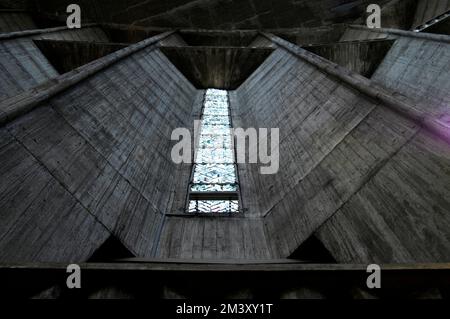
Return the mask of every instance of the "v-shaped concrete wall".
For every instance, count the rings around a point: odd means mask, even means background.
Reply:
[[[416,122],[401,115],[394,109],[359,92],[330,74],[283,49],[278,49],[245,84],[236,91],[234,113],[241,127],[280,127],[280,172],[273,176],[260,175],[257,166],[248,165],[241,168],[242,191],[250,212],[257,215],[263,214],[267,236],[273,256],[288,256],[312,234],[316,234],[339,262],[431,262],[450,260],[450,200],[446,196],[450,189],[450,148],[448,143],[421,128]]]
[[[113,234],[137,257],[219,259],[263,259],[287,257],[311,235],[317,236],[338,262],[436,262],[450,260],[450,201],[447,195],[450,190],[450,148],[448,143],[423,128],[417,120],[402,115],[391,105],[374,99],[332,73],[335,68],[320,68],[286,48],[279,47],[239,89],[229,94],[235,127],[280,128],[280,172],[275,175],[260,175],[256,165],[240,165],[239,170],[245,215],[237,218],[217,218],[180,215],[184,207],[191,169],[190,165],[176,165],[170,160],[172,130],[179,127],[191,128],[200,113],[203,92],[195,89],[153,44],[125,57],[110,66],[44,101],[32,110],[0,127],[0,215],[0,261],[85,261]]]
[[[111,233],[118,237],[131,252],[139,256],[150,256],[154,254],[156,239],[160,234],[163,218],[170,204],[176,169],[170,158],[171,141],[170,136],[174,127],[187,127],[196,92],[194,88],[169,62],[155,47],[149,47],[115,64],[111,67],[47,101],[32,111],[1,128],[0,156],[2,164],[0,170],[1,192],[0,261],[75,261],[86,260],[103,242]]]

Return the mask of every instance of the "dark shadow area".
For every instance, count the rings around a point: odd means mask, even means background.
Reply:
[[[36,14],[32,14],[32,18],[39,30],[40,29],[50,28],[66,26],[66,22],[65,19],[56,19],[53,16],[40,13],[34,13]]]
[[[273,49],[267,48],[220,47],[160,47],[161,50],[178,69],[196,88],[201,89],[214,88],[228,90],[233,90],[239,87],[267,58],[273,51]]]
[[[139,28],[139,27],[119,25],[102,25],[102,29],[107,35],[111,42],[116,43],[126,43],[130,44],[139,42],[162,33],[169,30],[161,29]]]
[[[336,263],[336,261],[330,253],[316,236],[312,235],[297,248],[289,257],[289,259],[293,259],[300,260],[305,262],[314,263]]]
[[[0,7],[0,33],[6,33],[24,31],[38,29],[43,29],[47,28],[60,27],[65,25],[65,21],[59,21],[54,17],[44,14],[22,10],[10,9],[5,9]]]
[[[185,42],[190,46],[203,46],[232,47],[245,47],[250,45],[253,40],[257,37],[258,33],[257,31],[217,31],[195,30],[181,30],[179,33]]]
[[[367,274],[364,266],[336,264],[321,264],[309,265],[292,263],[235,265],[231,264],[185,264],[181,262],[164,263],[160,261],[151,263],[98,263],[80,264],[82,283],[81,289],[68,289],[66,283],[68,275],[65,264],[53,264],[42,266],[30,263],[27,267],[13,267],[3,266],[0,270],[0,278],[6,288],[0,294],[2,298],[25,296],[40,298],[84,299],[89,298],[147,298],[234,299],[268,299],[291,298],[345,299],[367,299],[378,298],[385,299],[448,298],[449,268],[439,270],[433,265],[387,267],[384,270],[381,289],[368,289],[366,284]]]
[[[106,43],[101,43],[81,41],[70,41],[48,40],[34,40],[35,43],[48,60],[61,75],[88,63],[128,46],[124,44]]]
[[[268,31],[272,33],[289,42],[300,45],[305,45],[329,43],[338,42],[346,30],[346,26],[343,24],[335,24],[335,25],[312,28],[283,29],[273,30]]]
[[[371,40],[367,41],[355,41],[343,42],[303,47],[304,49],[309,51],[348,69],[364,76],[370,78],[384,59],[395,41],[393,40]]]
[[[99,247],[89,259],[88,262],[106,262],[120,259],[131,258],[135,257],[115,236],[111,236]]]
[[[450,12],[448,12],[446,17],[443,18],[429,27],[423,30],[422,32],[426,33],[441,34],[450,35]]]

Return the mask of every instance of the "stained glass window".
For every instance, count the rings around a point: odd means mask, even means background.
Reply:
[[[230,115],[228,95],[227,91],[212,89],[207,90],[204,98],[202,119],[198,143],[193,171],[193,178],[190,187],[190,192],[188,210],[191,213],[232,213],[239,212],[238,192],[239,188],[236,171],[235,155],[232,140]]]
[[[206,213],[227,213],[238,212],[239,208],[238,201],[236,200],[191,200],[189,204],[189,212]]]

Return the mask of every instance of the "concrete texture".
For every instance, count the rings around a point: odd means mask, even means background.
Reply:
[[[365,1],[224,1],[81,1],[87,17],[96,22],[112,22],[125,24],[87,25],[82,30],[70,31],[63,28],[36,30],[25,21],[0,36],[0,199],[0,263],[0,276],[22,268],[34,274],[41,266],[23,264],[38,262],[88,262],[86,268],[101,274],[114,269],[140,275],[135,268],[159,274],[149,294],[177,297],[209,292],[203,287],[227,287],[217,292],[230,296],[256,296],[283,271],[287,280],[274,294],[278,297],[351,297],[381,297],[352,284],[341,290],[320,286],[314,277],[311,285],[291,282],[292,272],[325,270],[333,272],[361,270],[353,264],[378,263],[450,263],[450,189],[449,46],[449,35],[407,32],[415,17],[418,22],[443,11],[444,6],[435,2],[383,1],[384,26],[402,28],[373,30],[358,26],[345,27],[342,22],[364,21]],[[171,132],[183,126],[192,130],[193,121],[200,118],[204,93],[203,89],[210,86],[229,88],[234,127],[280,128],[280,169],[277,175],[260,175],[259,165],[243,164],[238,165],[243,213],[233,216],[202,216],[185,214],[192,164],[175,165],[171,159]],[[162,278],[160,271],[209,271],[213,274],[191,290],[180,288],[179,278]],[[85,295],[93,298],[137,296],[122,282],[104,281]],[[271,281],[241,273],[243,282],[233,291],[217,271],[239,273],[240,268],[273,275]],[[65,296],[57,282],[38,284],[28,294],[35,296]],[[47,13],[65,10],[65,1],[31,2],[39,12]],[[431,270],[433,277],[446,265],[385,266],[393,271]],[[434,282],[430,290],[409,290],[404,295],[443,297],[447,292]],[[138,264],[91,264],[125,257]],[[0,1],[9,7],[28,8],[26,1]],[[50,263],[48,277],[62,267]],[[323,265],[301,264],[286,257]],[[257,29],[269,29],[286,40]],[[409,276],[409,281],[430,278]],[[216,285],[219,276],[224,285]]]
[[[81,41],[69,41],[47,40],[36,40],[34,42],[47,59],[58,72],[58,73],[62,74],[89,63],[123,48],[127,46],[126,44],[104,43]]]
[[[190,81],[194,85],[199,89],[215,88],[220,89],[233,90],[239,87],[274,50],[267,48],[219,47],[189,47],[183,46],[169,47],[165,46],[160,49],[169,59]]]
[[[155,239],[159,234],[164,212],[170,206],[171,190],[175,182],[173,164],[166,156],[171,144],[167,137],[173,128],[187,126],[195,90],[178,72],[161,53],[150,48],[116,64],[105,72],[101,73],[44,103],[33,111],[11,123],[2,130],[2,154],[12,162],[2,174],[2,211],[7,213],[10,223],[2,223],[2,260],[31,261],[65,261],[87,259],[113,232],[132,253],[138,256],[151,256],[154,252]],[[41,187],[34,183],[39,180],[21,167],[28,162],[17,157],[22,156],[37,168],[30,170],[41,177],[42,183],[51,189],[56,188],[62,194],[54,197],[41,196]],[[70,213],[70,219],[64,219],[58,205],[77,211]],[[28,193],[26,200],[19,192],[30,188],[35,189],[36,193]],[[64,223],[68,223],[76,233],[64,231]],[[59,249],[47,244],[52,240],[65,248]],[[28,247],[27,249],[13,249],[12,243]],[[23,205],[10,208],[19,198]],[[26,229],[36,232],[34,236],[26,236]],[[41,219],[52,224],[39,225]],[[41,202],[54,209],[44,209]],[[122,82],[123,76],[129,77],[129,81]],[[42,209],[50,215],[42,215]],[[79,249],[80,245],[86,245],[84,249]],[[88,243],[83,241],[92,236]]]
[[[338,42],[341,37],[346,29],[346,26],[343,24],[334,24],[329,26],[289,29],[281,29],[267,30],[267,31],[280,37],[290,42],[303,46],[303,45],[320,44],[334,42]]]
[[[344,42],[312,46],[305,46],[304,49],[314,53],[347,69],[360,74],[366,77],[370,78],[386,55],[394,42],[394,40],[375,40],[371,41],[366,41]]]
[[[32,35],[27,35],[26,32],[24,37],[17,37],[4,39],[0,39],[0,79],[0,102],[35,87],[57,77],[59,74],[35,44],[33,40],[65,40],[88,41],[106,42],[109,40],[100,28],[87,28],[76,30],[59,30],[47,33],[39,33]]]
[[[244,31],[238,30],[232,31],[214,30],[180,30],[179,34],[185,41],[186,45],[193,46],[207,46],[230,47],[246,47],[258,36],[258,32],[254,30],[252,31]]]
[[[448,69],[450,62],[450,43],[437,42],[424,39],[402,37],[396,41],[384,60],[376,71],[372,78],[373,81],[383,86],[393,90],[406,97],[415,101],[418,107],[431,116],[439,118],[448,114],[450,102],[450,76]]]
[[[371,30],[365,29],[359,29],[349,27],[345,31],[340,40],[341,42],[352,41],[357,41],[380,40],[389,40],[397,38],[394,35],[385,33],[377,32],[372,32]]]
[[[181,27],[207,29],[240,29],[310,27],[314,27],[343,22],[351,22],[364,12],[368,4],[372,3],[387,4],[390,0],[364,0],[356,2],[352,2],[341,0],[317,0],[313,1],[305,0],[294,1],[290,0],[283,0],[274,2],[268,0],[258,1],[242,0],[244,1],[222,0],[207,1],[203,0],[173,0],[164,2],[158,1],[136,1],[132,3],[121,1],[99,1],[83,0],[78,3],[83,7],[89,19],[99,22],[110,22],[146,26],[152,26],[176,28]],[[41,12],[58,13],[63,15],[69,0],[39,2],[37,9]]]
[[[8,98],[30,89],[49,80],[58,76],[57,72],[34,43],[32,39],[21,39],[1,41],[0,44],[1,49],[0,54],[0,78],[0,100],[4,100]]]
[[[65,197],[78,206],[73,223],[90,225],[82,235],[87,238],[98,234],[80,256],[72,253],[80,239],[57,233],[58,239],[65,244],[64,255],[59,248],[44,250],[40,237],[50,241],[54,238],[35,234],[33,244],[19,234],[33,230],[40,222],[34,217],[41,207],[6,209],[11,222],[4,225],[4,260],[20,261],[86,259],[110,237],[115,236],[134,256],[169,258],[220,259],[261,259],[287,257],[311,236],[317,237],[338,262],[392,262],[447,261],[449,257],[447,238],[448,221],[439,213],[450,209],[444,195],[450,178],[444,168],[449,158],[448,145],[421,128],[415,119],[398,114],[394,103],[386,105],[359,91],[371,81],[334,67],[325,60],[294,46],[280,47],[266,59],[242,86],[230,95],[234,124],[238,127],[281,127],[280,151],[281,155],[280,173],[273,176],[261,175],[255,165],[240,165],[239,170],[245,214],[239,218],[202,218],[183,215],[191,168],[187,165],[176,166],[170,160],[170,132],[177,127],[191,127],[193,120],[199,117],[203,93],[195,89],[154,45],[137,44],[92,63],[102,66],[89,78],[85,77],[62,91],[44,94],[41,104],[9,123],[2,131],[4,159],[30,156],[31,172],[38,172],[48,186],[59,185]],[[346,220],[358,198],[367,196],[369,189],[374,193],[374,206],[386,201],[385,192],[391,193],[392,214],[400,214],[398,218],[406,218],[402,231],[418,233],[416,238],[395,238],[388,232],[394,225],[377,209],[380,218],[367,207],[359,214],[368,214],[368,218],[347,229]],[[26,205],[42,198],[38,194],[25,201],[20,192],[36,186],[22,167],[14,160],[4,173],[4,205],[10,205],[20,198]],[[377,247],[356,235],[371,224],[374,240],[383,239]],[[438,177],[442,183],[426,190],[414,186],[416,181]],[[415,196],[409,199],[392,191],[413,188]],[[21,253],[9,248],[13,241],[31,247]],[[183,44],[182,37],[165,35],[165,42]],[[441,247],[437,250],[427,249],[428,237]],[[421,159],[409,156],[414,148],[425,156]],[[371,189],[374,182],[392,187]],[[424,213],[436,213],[436,219],[426,219]],[[403,207],[393,204],[403,197]],[[419,210],[415,199],[423,199]],[[421,172],[417,163],[428,169]],[[50,227],[65,227],[62,222]],[[393,254],[381,254],[398,248]],[[49,209],[48,214],[55,214],[57,210]],[[426,236],[419,231],[426,228]],[[274,42],[278,47],[285,42]]]
[[[334,254],[333,240],[348,249],[351,240],[328,236],[322,233],[337,231],[326,229],[330,219],[339,221],[340,210],[362,194],[377,179],[381,184],[394,183],[393,189],[411,188],[414,180],[420,180],[416,165],[417,158],[404,157],[398,159],[402,151],[416,145],[426,154],[431,169],[423,173],[431,179],[438,178],[448,184],[450,176],[445,168],[449,160],[449,145],[421,130],[414,122],[399,115],[395,111],[369,98],[323,73],[317,68],[279,48],[261,67],[253,76],[236,91],[236,103],[233,109],[238,126],[280,127],[280,174],[273,176],[260,176],[256,166],[240,165],[242,188],[249,211],[255,214],[264,214],[267,234],[273,256],[286,256],[311,235],[320,229],[322,242],[339,262],[369,262],[382,260],[392,262],[423,262],[433,260],[448,261],[450,257],[447,228],[449,221],[438,213],[450,209],[449,202],[445,199],[446,189],[440,187],[415,189],[415,196],[403,198],[403,206],[394,206],[395,196],[389,201],[380,187],[372,191],[373,198],[391,207],[396,207],[398,216],[395,222],[380,219],[379,224],[371,219],[372,230],[379,246],[366,237],[354,247],[352,258],[345,259],[343,253]],[[404,218],[404,235],[410,227],[412,232],[419,232],[426,227],[428,236],[439,246],[440,250],[427,250],[428,239],[423,235],[412,237],[402,236],[402,245],[416,248],[404,253],[400,250],[396,253],[379,255],[379,251],[394,251],[399,244],[398,239],[388,235],[387,230]],[[355,218],[351,220],[359,234],[367,234],[363,220],[360,226]],[[432,202],[441,204],[435,207],[436,220],[440,220],[440,225],[427,217],[433,209]],[[440,153],[432,160],[436,150],[427,148],[431,140],[439,145]],[[414,198],[429,198],[430,202],[420,207],[414,204]],[[402,175],[396,178],[383,172],[389,169],[398,171],[402,166]],[[358,214],[370,214],[370,207],[359,205]],[[338,232],[345,233],[347,228],[340,223]],[[284,98],[280,104],[280,94]],[[410,223],[406,220],[417,220]],[[275,113],[273,105],[277,106]]]

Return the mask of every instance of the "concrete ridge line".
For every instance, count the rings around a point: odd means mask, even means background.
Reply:
[[[363,30],[376,33],[384,33],[407,37],[413,37],[423,39],[440,42],[450,43],[450,35],[439,34],[425,33],[409,31],[402,30],[389,28],[369,28],[365,26],[359,25],[350,25],[347,27],[354,29]]]
[[[384,88],[365,77],[336,64],[311,52],[307,51],[296,45],[269,33],[260,33],[274,43],[330,75],[335,77],[359,91],[367,96],[380,102],[399,114],[408,118],[424,128],[442,138],[445,142],[450,144],[450,127],[445,123],[438,120],[439,114],[429,113],[419,110],[412,104],[401,101],[394,97],[392,92],[388,89]]]
[[[112,53],[108,55],[77,68],[54,79],[48,81],[43,84],[0,103],[0,126],[5,124],[18,117],[30,111],[44,101],[67,89],[119,61],[151,45],[155,44],[174,33],[176,31],[170,31],[155,36]]]
[[[0,34],[0,41],[2,40],[6,40],[23,37],[31,36],[40,34],[44,34],[56,32],[61,31],[72,31],[81,30],[79,29],[70,29],[66,26],[63,26],[59,27],[41,29],[37,29],[21,31],[17,31],[8,33]],[[96,23],[90,23],[88,24],[84,24],[81,29],[96,27],[101,26],[100,24]]]

